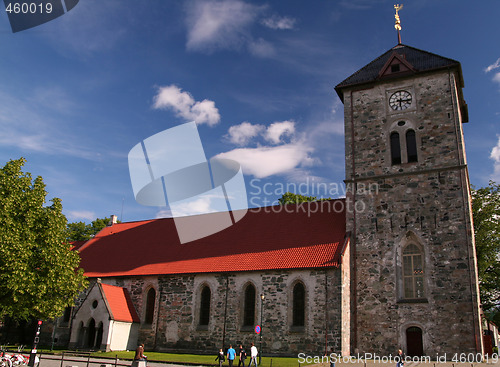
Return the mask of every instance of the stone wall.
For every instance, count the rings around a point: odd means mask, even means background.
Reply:
[[[72,321],[76,312],[83,303],[96,281],[95,279],[91,279],[87,288],[79,294],[75,301],[75,305],[71,309],[71,313],[68,321],[64,321],[64,316],[62,316],[53,320],[45,321],[42,328],[40,338],[41,345],[49,345],[57,347],[68,347],[70,343],[70,336],[72,329]]]
[[[394,354],[399,346],[406,349],[406,329],[414,325],[422,329],[424,354],[428,355],[477,352],[481,350],[475,339],[480,338],[477,278],[469,199],[469,189],[455,81],[455,72],[441,71],[378,84],[363,90],[345,91],[346,182],[348,186],[348,202],[358,204],[347,215],[347,229],[355,233],[352,253],[355,269],[353,289],[353,303],[352,342],[359,353]],[[417,301],[404,300],[402,278],[402,248],[410,241],[419,244],[424,252],[424,297]],[[402,145],[403,164],[391,165],[390,135],[401,124],[403,134],[406,127],[416,131],[418,162],[406,163],[406,151]],[[392,111],[388,106],[388,98],[395,90],[406,90],[413,94],[413,105],[406,111]]]
[[[144,342],[146,350],[196,352],[214,354],[223,344],[227,347],[230,343],[234,346],[242,344],[248,348],[253,341],[260,350],[261,342],[264,355],[296,355],[300,352],[323,355],[329,348],[342,349],[341,334],[341,297],[342,287],[339,269],[329,269],[295,270],[283,270],[222,274],[204,274],[133,278],[129,279],[117,278],[102,279],[103,283],[122,286],[129,289],[134,304],[142,320],[144,320],[144,302],[147,292],[151,286],[155,287],[158,296],[154,322],[151,326],[142,323],[138,343]],[[292,327],[292,290],[296,282],[302,282],[306,292],[306,312],[305,327]],[[262,333],[257,335],[253,327],[243,327],[243,314],[244,290],[249,283],[256,288],[255,323],[261,325]],[[209,286],[211,291],[210,321],[208,327],[199,325],[199,313],[201,290],[203,286]],[[261,293],[266,296],[263,302],[260,297]]]

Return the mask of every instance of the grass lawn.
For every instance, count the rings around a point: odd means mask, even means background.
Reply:
[[[215,360],[216,355],[202,355],[184,354],[162,353],[148,351],[145,353],[147,356],[149,361],[174,362],[180,363],[209,364],[218,366],[218,361]],[[263,357],[261,366],[266,367],[299,367],[298,358],[277,357]],[[116,352],[96,352],[91,355],[95,357],[106,357],[122,359],[133,359],[135,352],[118,351]],[[250,358],[247,358],[244,362],[249,363]],[[227,359],[223,366],[228,366]],[[237,360],[236,358],[234,366],[237,367]]]

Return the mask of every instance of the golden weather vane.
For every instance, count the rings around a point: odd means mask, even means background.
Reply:
[[[393,6],[396,12],[395,15],[395,29],[397,30],[398,36],[398,44],[401,44],[401,36],[400,32],[402,28],[401,29],[401,25],[400,18],[398,12],[399,11],[403,8],[403,4],[397,4]]]

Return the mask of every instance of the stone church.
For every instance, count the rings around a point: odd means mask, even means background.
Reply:
[[[303,204],[251,209],[244,218],[226,230],[192,242],[180,244],[172,218],[114,224],[104,229],[94,238],[78,247],[82,259],[81,266],[91,281],[90,289],[58,323],[53,333],[59,342],[74,348],[129,349],[144,342],[146,350],[214,353],[223,346],[254,343],[266,355],[322,355],[333,350],[344,355],[368,353],[388,356],[401,347],[408,355],[450,356],[455,353],[481,353],[483,348],[476,260],[471,211],[470,192],[462,126],[469,119],[462,91],[464,85],[460,62],[399,43],[334,87],[344,105],[346,198]],[[258,324],[262,333],[254,331]]]

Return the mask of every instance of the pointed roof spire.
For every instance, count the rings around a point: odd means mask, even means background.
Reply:
[[[400,32],[402,28],[401,29],[400,18],[398,12],[399,11],[403,8],[403,4],[397,4],[393,6],[396,12],[395,15],[395,29],[397,30],[398,40],[398,44],[402,44],[401,39],[401,34]]]

